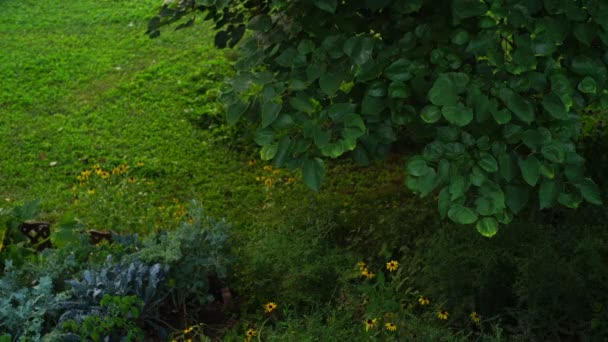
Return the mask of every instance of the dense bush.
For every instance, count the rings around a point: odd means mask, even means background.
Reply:
[[[608,5],[600,1],[509,1],[446,0],[442,1],[340,1],[332,0],[302,1],[210,1],[182,0],[166,4],[158,16],[150,21],[148,34],[158,36],[158,27],[200,10],[216,22],[218,47],[234,46],[244,35],[246,25],[253,32],[240,43],[235,75],[223,99],[227,106],[227,121],[232,124],[244,115],[258,124],[255,140],[262,147],[261,156],[277,165],[302,168],[305,183],[318,190],[326,168],[321,158],[336,158],[349,153],[360,163],[384,155],[404,132],[430,132],[424,151],[409,161],[407,186],[422,196],[439,191],[439,214],[461,224],[475,224],[481,234],[491,236],[526,206],[546,208],[559,204],[574,209],[584,200],[596,204],[602,204],[597,185],[583,173],[584,160],[576,151],[580,111],[588,109],[596,110],[608,107],[608,95],[604,91],[608,75],[604,51],[608,41]],[[192,25],[193,18],[177,28]]]
[[[414,265],[418,264],[422,270],[417,277],[417,285],[432,298],[445,301],[447,306],[457,315],[476,309],[484,318],[485,324],[498,322],[512,334],[526,340],[597,340],[608,335],[605,323],[601,323],[607,313],[605,305],[608,275],[605,270],[604,263],[607,257],[605,225],[548,224],[540,222],[518,220],[509,225],[510,234],[501,234],[490,241],[454,225],[444,227],[428,239],[408,262]]]

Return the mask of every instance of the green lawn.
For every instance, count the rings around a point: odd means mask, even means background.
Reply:
[[[176,197],[179,201],[195,196],[213,202],[240,185],[252,184],[252,178],[242,167],[246,161],[215,141],[222,142],[222,132],[201,129],[196,123],[201,115],[211,124],[219,122],[222,109],[216,100],[224,76],[230,72],[229,65],[223,54],[212,47],[212,32],[206,28],[174,33],[169,29],[161,38],[152,40],[145,35],[146,20],[153,15],[157,1],[69,1],[3,1],[0,17],[0,137],[0,178],[0,199],[10,203],[40,198],[51,220],[70,208],[73,202],[72,188],[80,171],[96,163],[109,168],[125,162],[133,166],[138,160],[146,165],[137,171],[141,177],[155,182],[149,192],[156,204]]]

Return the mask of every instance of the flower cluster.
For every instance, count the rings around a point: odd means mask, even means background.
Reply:
[[[288,173],[280,169],[275,169],[270,165],[266,165],[263,167],[264,175],[256,176],[255,180],[262,183],[268,188],[269,188],[278,183],[291,184],[295,183],[295,178],[289,175],[281,176],[285,173]],[[254,166],[258,163],[253,159],[248,161],[248,166]]]
[[[357,263],[357,264],[361,273],[361,275],[369,279],[373,279],[376,275],[368,269],[366,263],[362,261],[361,261]]]

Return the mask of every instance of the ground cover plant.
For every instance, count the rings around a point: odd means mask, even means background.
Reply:
[[[595,1],[443,1],[332,1],[92,1],[66,2],[5,0],[0,6],[0,235],[0,341],[410,341],[550,341],[603,340],[608,336],[606,218],[606,148],[604,72],[605,4]],[[23,226],[49,222],[49,235],[31,235]],[[537,169],[527,164],[534,157],[542,165]]]

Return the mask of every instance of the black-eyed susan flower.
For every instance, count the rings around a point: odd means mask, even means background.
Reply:
[[[368,331],[376,325],[377,321],[377,319],[368,319],[364,321],[365,325],[365,330]]]
[[[360,271],[362,271],[366,269],[367,267],[366,263],[362,261],[358,261],[360,262],[357,262],[357,266],[359,267]]]
[[[194,327],[190,326],[192,327],[188,327],[188,328],[183,330],[183,333],[186,334],[187,334],[192,331]]]
[[[95,190],[94,188],[90,188],[87,190],[87,194],[91,195],[95,194]]]
[[[270,165],[267,165],[263,167],[263,170],[266,171],[272,171],[273,169],[274,168]]]
[[[287,184],[291,184],[295,182],[295,179],[293,177],[289,177],[286,182]]]
[[[394,323],[390,322],[385,324],[386,329],[390,331],[395,331],[397,330],[397,326]]]
[[[281,170],[277,169],[276,169],[271,172],[276,175],[277,175],[281,173]]]
[[[274,181],[270,178],[267,178],[264,182],[265,186],[269,187],[272,186],[273,182]]]
[[[440,310],[438,313],[437,317],[442,320],[447,320],[449,316],[449,314],[447,310]]]
[[[106,171],[102,171],[99,175],[103,180],[104,178],[104,180],[109,178],[110,177],[110,173]]]
[[[390,272],[396,271],[397,270],[399,266],[399,262],[395,260],[390,260],[392,261],[387,262],[386,267]]]
[[[136,183],[137,181],[138,180],[134,177],[129,177],[127,181],[130,183]]]
[[[420,296],[418,300],[418,301],[420,304],[421,305],[429,305],[430,303],[430,299],[428,297],[424,296]]]
[[[479,325],[481,320],[481,316],[475,311],[474,311],[469,315],[471,319],[475,324]]]
[[[251,341],[257,334],[256,330],[255,330],[251,328],[247,330],[245,334],[246,338],[247,341]]]
[[[269,313],[275,310],[278,306],[276,303],[273,302],[269,302],[264,305],[265,311],[265,312]]]
[[[144,166],[144,162],[140,161],[138,161],[136,165],[138,166],[136,167],[143,167]]]
[[[372,272],[367,269],[365,269],[362,271],[362,275],[368,278],[369,279],[371,279],[375,277],[376,276],[375,273]]]

